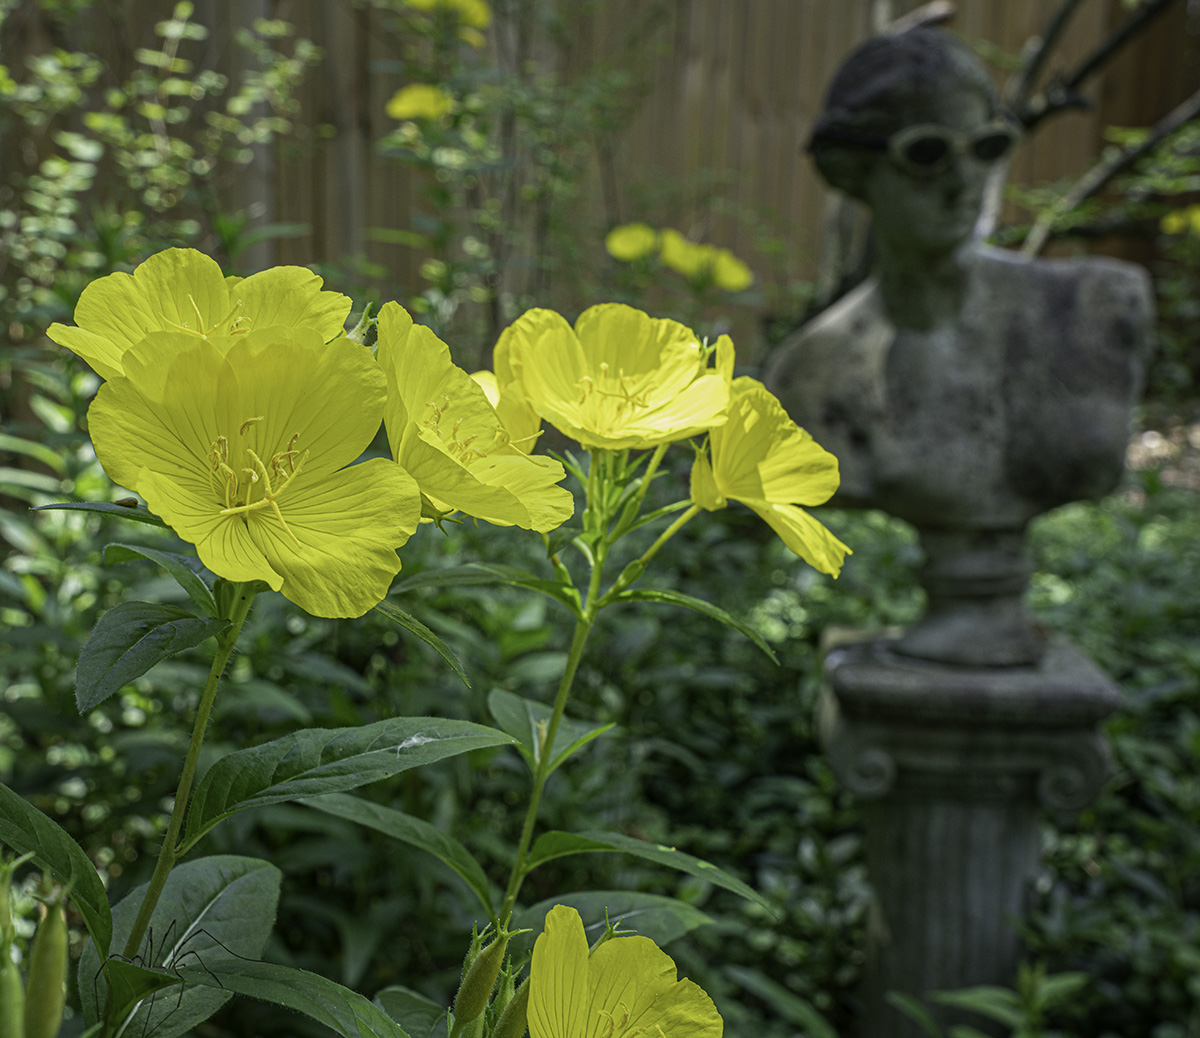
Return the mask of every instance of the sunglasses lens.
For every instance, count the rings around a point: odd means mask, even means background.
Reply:
[[[950,151],[949,142],[943,137],[931,135],[914,138],[903,147],[903,158],[912,166],[919,169],[933,170],[948,158]]]
[[[1007,133],[999,132],[992,132],[976,138],[972,143],[972,151],[976,158],[982,161],[989,162],[999,159],[1009,150],[1013,142],[1013,137]]]

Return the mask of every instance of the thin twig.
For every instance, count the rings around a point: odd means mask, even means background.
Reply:
[[[1032,50],[1020,69],[1006,90],[1006,99],[1010,107],[1020,116],[1029,94],[1050,52],[1057,42],[1081,0],[1064,0],[1051,19],[1042,35],[1031,40]]]
[[[1200,91],[1197,91],[1153,127],[1147,140],[1137,146],[1103,159],[1089,170],[1053,207],[1038,217],[1025,240],[1021,252],[1029,257],[1038,255],[1048,239],[1053,224],[1059,217],[1102,189],[1113,177],[1156,148],[1165,138],[1200,115]]]

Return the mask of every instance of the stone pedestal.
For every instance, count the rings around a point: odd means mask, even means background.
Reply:
[[[834,771],[847,788],[867,801],[865,815],[868,868],[876,896],[870,927],[861,1038],[919,1038],[925,1033],[886,1003],[887,991],[900,991],[926,1000],[930,992],[983,984],[1012,985],[1021,949],[1014,923],[1024,912],[1027,888],[1039,864],[1038,812],[1074,813],[1095,797],[1108,772],[1108,753],[1097,723],[1117,708],[1120,695],[1110,679],[1066,641],[1051,640],[1038,665],[1026,667],[963,667],[919,660],[896,652],[894,640],[879,639],[832,650],[826,657],[827,690],[822,704],[821,731]],[[952,1013],[927,1002],[942,1026],[965,1021],[991,1034],[981,1017]]]

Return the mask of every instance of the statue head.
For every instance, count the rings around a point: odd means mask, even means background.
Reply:
[[[989,171],[1016,141],[1016,126],[1002,117],[997,94],[987,71],[967,46],[953,36],[934,29],[917,28],[897,35],[872,38],[853,51],[835,75],[808,147],[825,181],[872,208],[878,233],[924,253],[953,249],[971,236],[981,208]]]

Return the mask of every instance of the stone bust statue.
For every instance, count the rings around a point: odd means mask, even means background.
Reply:
[[[993,84],[971,50],[938,29],[917,29],[868,41],[849,56],[833,81],[808,147],[824,180],[871,208],[878,273],[795,333],[771,357],[764,377],[793,417],[841,461],[842,484],[835,504],[881,508],[917,526],[926,558],[922,579],[929,598],[925,616],[895,647],[910,656],[963,665],[1032,665],[1040,658],[1044,635],[1024,610],[1023,597],[1029,573],[1023,535],[1031,518],[1066,502],[1103,496],[1119,479],[1153,313],[1148,277],[1137,265],[1105,259],[1033,260],[982,244],[975,233],[989,173],[1016,139],[1016,128],[1002,118]]]

